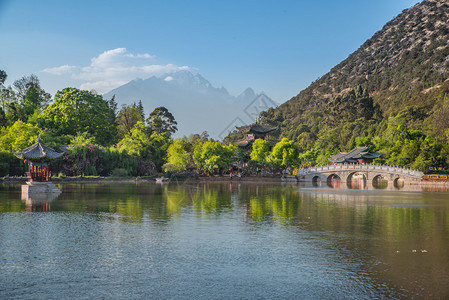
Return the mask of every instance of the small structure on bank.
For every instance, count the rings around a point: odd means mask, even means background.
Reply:
[[[27,184],[22,186],[22,198],[28,198],[32,195],[39,194],[43,194],[62,193],[51,181],[50,162],[62,156],[64,153],[55,151],[55,150],[41,143],[38,137],[38,142],[18,153],[14,153],[16,157],[24,160],[24,162],[28,167],[28,172],[26,172],[28,179]]]
[[[271,132],[277,129],[278,128],[273,127],[269,127],[258,124],[257,121],[254,124],[246,126],[238,127],[236,127],[239,131],[245,133],[247,137],[235,143],[239,146],[246,149],[250,151],[252,149],[252,145],[256,139],[261,139],[268,140],[270,143],[270,147],[273,147],[276,143],[276,141],[273,141],[269,140],[268,135]]]
[[[335,165],[348,164],[352,163],[365,164],[372,164],[373,160],[383,155],[383,154],[372,151],[369,147],[356,147],[347,153],[343,152],[330,156],[329,160]]]

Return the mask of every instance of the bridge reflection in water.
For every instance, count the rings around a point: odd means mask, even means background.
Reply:
[[[343,165],[331,165],[300,170],[296,176],[299,182],[310,182],[316,186],[322,186],[327,185],[328,187],[341,188],[364,189],[384,189],[391,190],[402,189],[405,185],[416,184],[422,182],[423,173],[419,171],[405,168],[381,165],[357,164],[345,164]]]

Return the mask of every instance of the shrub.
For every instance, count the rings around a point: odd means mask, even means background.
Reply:
[[[111,174],[112,177],[126,177],[128,174],[127,170],[123,168],[117,168],[113,170]]]

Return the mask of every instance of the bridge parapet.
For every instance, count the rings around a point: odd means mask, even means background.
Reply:
[[[370,164],[345,164],[341,165],[330,165],[324,166],[305,169],[298,171],[297,176],[312,175],[310,174],[319,173],[338,172],[359,171],[372,172],[389,173],[401,175],[409,177],[420,178],[424,177],[424,173],[420,171],[396,166],[380,165]]]

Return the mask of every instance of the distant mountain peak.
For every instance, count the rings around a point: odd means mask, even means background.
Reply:
[[[244,90],[241,94],[237,96],[237,100],[240,101],[245,102],[249,102],[256,98],[256,94],[252,88],[248,87],[248,88]]]
[[[105,94],[105,98],[109,98],[115,95],[116,101],[120,104],[129,104],[141,100],[147,115],[155,108],[159,106],[165,106],[175,117],[178,123],[179,135],[188,135],[192,133],[198,133],[207,130],[211,137],[218,138],[234,119],[245,120],[246,116],[245,108],[256,99],[257,96],[252,88],[247,88],[243,93],[236,97],[229,94],[225,87],[216,88],[209,81],[199,74],[194,74],[186,69],[178,72],[166,73],[158,77],[154,76],[146,79],[136,79]],[[259,109],[259,102],[255,101],[257,107]],[[250,121],[255,120],[252,117]]]
[[[245,89],[241,94],[242,95],[255,95],[255,93],[253,89],[249,87]]]

